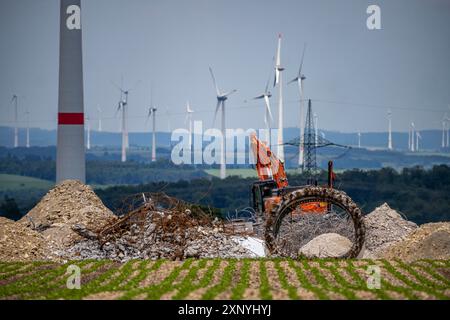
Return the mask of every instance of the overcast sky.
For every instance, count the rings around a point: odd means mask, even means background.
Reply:
[[[239,89],[238,93],[230,97],[227,107],[227,128],[259,128],[264,126],[262,100],[256,101],[250,99],[263,92],[269,73],[274,69],[272,59],[275,52],[278,32],[283,34],[281,62],[286,69],[283,74],[285,82],[296,76],[303,44],[307,43],[304,67],[306,97],[313,99],[313,107],[319,118],[319,127],[327,130],[352,131],[385,131],[387,127],[386,114],[388,106],[392,107],[394,131],[406,131],[411,120],[420,129],[440,128],[442,118],[450,102],[450,0],[420,0],[372,1],[358,0],[322,1],[276,0],[83,0],[82,7],[85,111],[92,119],[97,117],[97,105],[103,109],[104,129],[116,132],[119,128],[119,121],[115,114],[120,93],[111,82],[119,83],[123,73],[125,87],[134,87],[129,98],[131,131],[150,130],[145,120],[150,100],[150,88],[153,87],[153,101],[159,109],[158,130],[167,130],[169,112],[171,129],[185,126],[185,104],[188,99],[196,112],[193,119],[203,120],[208,127],[212,124],[215,105],[215,94],[207,66],[213,66],[219,86],[224,90]],[[13,93],[24,96],[19,102],[21,122],[25,120],[23,113],[28,108],[32,127],[55,128],[57,108],[59,31],[59,0],[0,0],[0,125],[13,125],[14,114],[10,101]],[[297,126],[299,119],[298,91],[294,84],[284,87],[285,126]],[[381,7],[381,30],[368,30],[366,9],[372,3]],[[277,94],[271,100],[274,115],[277,114]]]

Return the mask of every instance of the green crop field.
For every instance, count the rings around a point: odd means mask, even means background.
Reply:
[[[49,262],[17,263],[0,263],[0,299],[177,299],[325,299],[450,299],[450,260],[445,261],[425,260],[407,264],[399,261],[339,260],[246,259],[242,260],[207,259],[195,260],[190,259],[178,262],[161,260],[154,261],[144,260],[133,260],[123,264],[110,261],[81,261],[58,264]],[[70,264],[80,267],[80,289],[67,289],[67,281],[73,274],[67,271]],[[370,288],[369,284],[375,285],[380,284],[379,288]]]
[[[49,189],[54,186],[54,182],[49,181],[25,176],[5,174],[0,174],[0,191],[10,190],[31,189]]]

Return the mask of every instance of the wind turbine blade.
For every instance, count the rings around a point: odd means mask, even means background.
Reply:
[[[301,62],[299,69],[298,77],[300,78],[301,77],[301,73],[303,64],[304,58],[306,48],[306,44],[305,42],[302,55]]]
[[[276,65],[279,66],[281,65],[281,34],[279,34],[278,39],[277,53],[276,58]]]
[[[299,77],[296,77],[296,78],[288,82],[288,84],[290,84],[298,81],[299,79]]]
[[[273,121],[273,117],[271,111],[270,105],[270,101],[268,96],[264,96],[264,98],[266,105],[267,110],[269,114],[271,124]]]
[[[265,90],[265,95],[266,93],[267,95],[269,86],[270,82],[271,74],[270,72],[266,85]]]
[[[222,95],[225,97],[227,97],[232,94],[238,91],[235,89],[233,90],[232,90]]]
[[[266,96],[264,94],[253,98],[253,100],[257,100],[262,99]]]
[[[217,96],[221,95],[220,94],[216,81],[213,71],[211,67],[209,67],[209,69],[213,82],[216,92]]]
[[[220,108],[221,102],[222,101],[218,100],[217,103],[214,116],[213,123],[212,127],[214,127],[218,112]]]
[[[280,72],[276,67],[275,74],[273,87],[275,87],[279,82],[279,74]]]
[[[117,107],[115,114],[114,115],[114,117],[116,117],[121,108],[121,103],[119,103],[118,105],[118,109]]]

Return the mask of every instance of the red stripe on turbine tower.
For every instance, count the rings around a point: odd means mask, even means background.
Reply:
[[[83,125],[84,123],[84,113],[58,113],[58,124],[61,125]]]

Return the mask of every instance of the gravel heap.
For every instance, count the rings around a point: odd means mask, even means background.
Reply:
[[[50,250],[62,248],[71,246],[73,243],[82,239],[77,233],[72,230],[72,225],[81,224],[92,230],[99,230],[106,224],[116,219],[116,216],[108,209],[104,205],[90,187],[75,180],[66,180],[59,184],[48,192],[34,208],[18,222],[23,225],[42,234],[48,245]]]
[[[404,240],[394,244],[388,248],[382,255],[383,258],[390,259],[399,259],[409,262],[422,259],[443,259],[447,260],[450,259],[450,222],[442,222],[438,223],[430,223],[422,225],[417,229],[408,235]]]
[[[200,258],[211,258],[215,257],[228,258],[234,258],[255,257],[256,255],[239,244],[232,235],[225,232],[223,224],[219,221],[204,217],[194,217],[189,209],[180,210],[180,208],[174,209],[157,210],[152,206],[145,206],[123,218],[117,223],[100,232],[97,236],[82,225],[75,226],[79,233],[83,233],[87,239],[79,242],[67,250],[60,251],[59,255],[65,259],[110,259],[123,262],[132,259],[161,259],[180,260],[191,257]]]
[[[363,251],[361,254],[361,258],[376,258],[388,247],[397,242],[402,240],[412,232],[417,229],[417,225],[414,223],[406,220],[397,212],[389,207],[385,202],[382,206],[378,207],[364,218],[365,227],[366,227],[365,243]]]
[[[43,260],[47,259],[49,253],[47,249],[44,237],[39,233],[30,229],[23,225],[2,217],[0,217],[0,261],[14,262],[19,261],[28,261]]]

